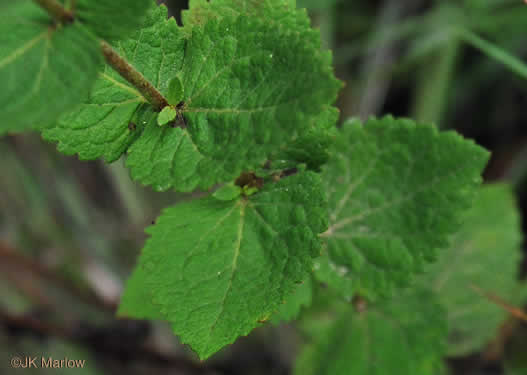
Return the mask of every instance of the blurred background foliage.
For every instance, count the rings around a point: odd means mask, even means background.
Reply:
[[[99,162],[82,162],[59,154],[53,145],[45,143],[36,133],[0,138],[0,374],[10,374],[9,361],[12,355],[67,357],[87,360],[87,369],[61,370],[65,373],[110,374],[289,374],[301,339],[290,326],[262,328],[223,351],[204,364],[197,363],[187,349],[179,345],[165,324],[114,320],[113,313],[123,286],[145,239],[143,229],[153,221],[163,207],[193,196],[173,193],[155,193],[132,182],[121,160],[109,166]],[[320,28],[325,46],[333,49],[336,75],[347,84],[338,101],[342,119],[384,114],[409,117],[447,129],[454,129],[492,151],[492,159],[485,173],[486,181],[508,181],[514,185],[523,219],[527,211],[527,48],[524,34],[527,23],[527,5],[518,0],[299,0],[299,7],[308,7],[314,25]],[[513,329],[504,324],[500,338],[506,342],[506,353],[477,353],[447,360],[453,374],[527,374],[527,328],[516,323]],[[165,1],[176,18],[187,5],[185,0]],[[518,277],[527,275],[526,261],[519,268]]]

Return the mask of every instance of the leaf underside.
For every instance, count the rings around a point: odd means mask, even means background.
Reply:
[[[312,267],[312,261],[321,251],[320,240],[317,235],[327,227],[325,201],[320,178],[311,172],[305,172],[266,185],[257,194],[232,201],[224,201],[208,198],[181,204],[165,210],[154,226],[147,229],[151,237],[146,244],[135,272],[131,278],[121,302],[120,315],[156,318],[152,311],[161,313],[164,319],[170,322],[176,334],[204,359],[266,321],[297,288],[297,284],[305,280]],[[150,294],[152,306],[145,308],[145,294]],[[140,287],[147,291],[137,291]]]
[[[410,121],[386,117],[382,119],[371,119],[363,126],[357,122],[347,123],[335,142],[331,157],[323,172],[329,195],[329,209],[330,227],[324,235],[327,239],[328,251],[315,265],[317,278],[338,289],[347,297],[357,293],[370,298],[390,294],[394,287],[407,285],[415,273],[422,271],[424,265],[435,259],[437,250],[448,245],[448,237],[458,229],[460,213],[471,205],[473,195],[481,180],[480,176],[489,154],[483,149],[453,132],[438,132],[434,127],[418,125]]]

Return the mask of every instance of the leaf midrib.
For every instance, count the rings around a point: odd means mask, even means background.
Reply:
[[[231,266],[231,274],[228,285],[224,294],[222,298],[220,311],[217,317],[213,323],[210,327],[209,332],[209,339],[207,345],[209,345],[212,338],[212,333],[225,310],[225,302],[228,295],[230,293],[237,268],[238,261],[240,253],[242,238],[243,240],[243,232],[245,221],[245,213],[247,205],[247,201],[241,200],[236,204],[240,206],[240,219],[238,224],[237,233],[237,239],[235,244],[234,251],[233,260]]]

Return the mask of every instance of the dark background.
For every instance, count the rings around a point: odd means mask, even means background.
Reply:
[[[112,315],[124,282],[144,241],[143,229],[154,220],[161,208],[189,196],[172,193],[155,193],[132,182],[121,160],[111,166],[99,162],[84,162],[59,154],[53,145],[42,141],[37,133],[0,138],[0,374],[10,373],[7,364],[13,355],[48,355],[87,360],[87,369],[66,373],[107,374],[288,374],[300,340],[292,327],[263,328],[244,338],[203,364],[197,364],[187,349],[179,344],[164,324],[115,320]],[[309,6],[314,25],[321,29],[325,45],[333,49],[336,74],[346,83],[338,102],[342,120],[352,116],[366,118],[371,115],[393,114],[436,124],[443,129],[453,129],[492,151],[492,157],[485,174],[485,181],[508,181],[516,187],[519,207],[525,219],[527,212],[527,70],[522,62],[527,56],[525,29],[527,22],[527,6],[520,0],[477,0],[455,1],[395,0],[376,1],[370,0],[304,0],[301,5]],[[486,358],[479,353],[467,357],[448,359],[455,374],[502,374],[502,357]],[[463,30],[469,30],[493,45],[494,49],[482,48],[460,36]],[[526,333],[506,334],[508,345],[525,352]],[[186,1],[166,1],[172,14],[179,20],[180,10],[186,8]],[[527,275],[527,261],[518,266],[518,277]]]

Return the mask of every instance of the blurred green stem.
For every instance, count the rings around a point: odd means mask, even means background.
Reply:
[[[387,44],[373,53],[365,57],[362,63],[361,73],[363,90],[361,90],[360,97],[352,98],[353,104],[358,102],[358,106],[354,106],[354,112],[360,117],[364,119],[371,115],[377,114],[383,105],[389,88],[391,84],[391,75],[387,72],[395,60],[395,52],[393,44]],[[371,40],[375,40],[378,36],[383,34],[387,28],[399,21],[404,11],[405,5],[398,0],[386,1],[383,8],[379,11],[374,29],[375,31],[371,36]]]
[[[335,64],[344,64],[366,53],[370,53],[376,49],[388,44],[408,38],[420,32],[427,21],[426,16],[416,16],[391,25],[387,25],[377,32],[374,36],[355,41],[351,44],[345,45],[337,49],[335,53]]]
[[[490,57],[501,63],[510,70],[526,80],[527,78],[527,65],[521,60],[493,43],[486,40],[469,30],[461,28],[455,30],[460,38],[480,51]]]
[[[457,37],[452,37],[441,49],[428,58],[428,63],[424,65],[419,74],[415,94],[415,99],[413,104],[412,117],[419,122],[433,123],[440,127],[443,125],[442,118],[448,99],[448,90],[451,84],[460,48],[460,43]]]

